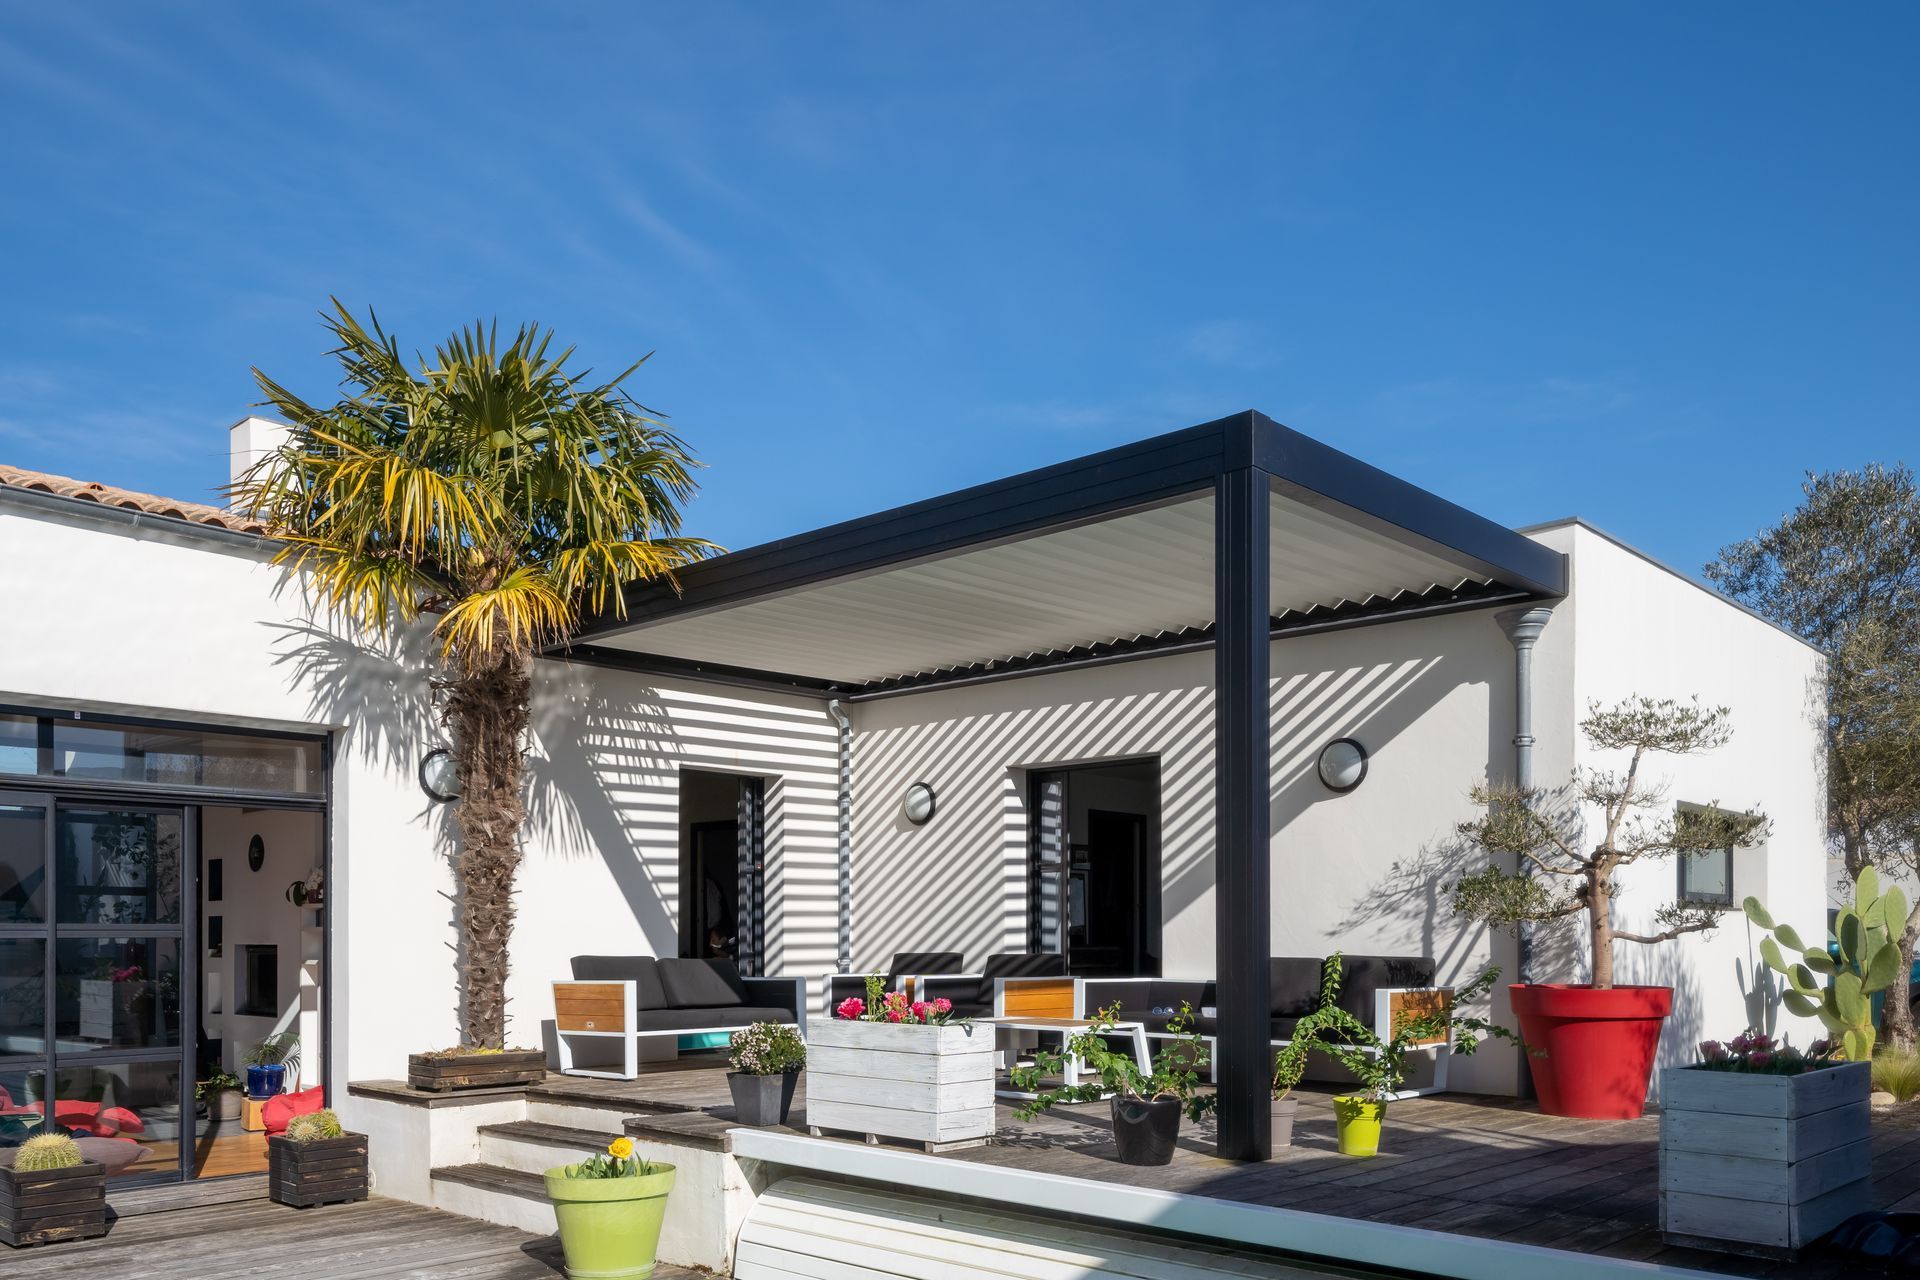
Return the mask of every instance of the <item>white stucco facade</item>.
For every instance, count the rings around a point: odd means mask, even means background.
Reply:
[[[363,646],[309,609],[261,544],[203,537],[159,519],[133,526],[72,505],[0,503],[0,599],[50,604],[13,610],[0,663],[0,702],[327,733],[334,743],[329,816],[332,1082],[400,1075],[406,1053],[455,1039],[448,810],[427,800],[415,777],[421,754],[440,741],[420,657]],[[1025,776],[1033,768],[1151,756],[1161,767],[1163,969],[1170,977],[1213,973],[1213,661],[1205,651],[853,704],[851,949],[856,966],[881,966],[895,949],[958,949],[971,959],[1026,946],[1028,853]],[[767,779],[767,972],[816,976],[835,968],[839,917],[836,728],[824,700],[544,661],[538,679],[526,839],[510,989],[511,1039],[533,1045],[551,1011],[547,985],[577,952],[674,954],[679,940],[679,769],[693,767]],[[1447,981],[1514,962],[1514,944],[1451,916],[1441,888],[1463,863],[1453,826],[1472,815],[1468,790],[1513,768],[1514,658],[1495,613],[1486,609],[1280,640],[1273,643],[1273,952],[1316,956],[1335,950],[1433,955]],[[1735,894],[1755,893],[1813,937],[1823,928],[1825,862],[1818,777],[1818,662],[1808,647],[1586,527],[1565,523],[1533,535],[1572,557],[1572,589],[1540,640],[1535,669],[1536,775],[1546,785],[1591,760],[1574,727],[1587,704],[1644,692],[1730,706],[1735,739],[1715,755],[1668,764],[1674,799],[1763,808],[1775,822],[1766,848],[1740,856]],[[1640,956],[1623,946],[1624,975],[1672,983],[1682,992],[1662,1056],[1677,1061],[1700,1035],[1726,1035],[1772,1015],[1752,977],[1753,940],[1736,916],[1730,927]],[[1313,772],[1319,747],[1342,735],[1362,741],[1372,757],[1366,783],[1347,795],[1329,793]],[[1620,915],[1637,923],[1672,894],[1673,866],[1657,862],[1625,877]],[[1491,1051],[1455,1066],[1454,1087],[1506,1093],[1518,1078],[1512,1057]],[[904,822],[899,797],[917,779],[939,789],[939,816],[923,828]],[[1582,976],[1564,948],[1545,978]]]

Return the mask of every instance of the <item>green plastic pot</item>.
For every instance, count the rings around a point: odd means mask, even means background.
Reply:
[[[654,1272],[658,1241],[676,1171],[672,1164],[655,1163],[651,1174],[613,1178],[568,1178],[571,1165],[547,1170],[544,1175],[548,1195],[554,1207],[568,1275],[575,1280],[644,1280]]]
[[[1370,1157],[1378,1155],[1385,1103],[1352,1095],[1334,1097],[1338,1145],[1341,1154],[1355,1157]]]

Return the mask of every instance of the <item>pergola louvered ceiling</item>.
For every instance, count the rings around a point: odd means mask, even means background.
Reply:
[[[681,574],[680,592],[655,584],[629,594],[627,618],[603,618],[575,642],[575,656],[639,668],[864,696],[1209,645],[1216,612],[1214,486],[1219,473],[1242,461],[1270,473],[1267,594],[1275,633],[1560,595],[1565,565],[1555,552],[1257,415],[1250,413],[702,563]]]

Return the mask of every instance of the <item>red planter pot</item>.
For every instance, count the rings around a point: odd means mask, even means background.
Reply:
[[[1542,1111],[1549,1115],[1603,1119],[1633,1119],[1643,1114],[1651,1072],[1664,1021],[1673,1007],[1671,987],[1621,986],[1605,989],[1566,984],[1517,984],[1509,987],[1512,1008],[1530,1052],[1529,1064]]]

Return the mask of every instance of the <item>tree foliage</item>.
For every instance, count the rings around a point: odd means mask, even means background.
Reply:
[[[1635,862],[1751,846],[1764,837],[1769,821],[1758,812],[1672,806],[1665,783],[1647,776],[1647,758],[1652,754],[1688,755],[1717,749],[1729,739],[1728,709],[1636,696],[1608,708],[1594,703],[1579,727],[1595,749],[1628,753],[1622,768],[1582,768],[1557,796],[1511,787],[1477,787],[1472,794],[1483,814],[1456,829],[1464,839],[1483,852],[1513,861],[1514,871],[1493,863],[1454,882],[1451,891],[1454,912],[1503,928],[1587,914],[1593,985],[1611,987],[1615,941],[1655,944],[1714,927],[1725,908],[1675,901],[1657,911],[1652,933],[1618,929],[1611,919],[1617,872]],[[1597,836],[1589,840],[1582,806],[1598,811]]]
[[[1808,475],[1801,504],[1770,529],[1722,549],[1705,574],[1729,595],[1816,645],[1825,657],[1827,827],[1853,880],[1874,865],[1897,874],[1920,875],[1920,490],[1910,467],[1874,465],[1862,469]],[[1897,1046],[1909,1050],[1914,1042],[1907,977],[1920,931],[1920,904],[1898,934],[1904,964],[1887,1000],[1888,1029]]]
[[[512,929],[533,656],[573,633],[585,612],[623,614],[626,585],[665,576],[715,550],[707,541],[681,535],[681,506],[694,494],[693,460],[685,444],[624,389],[639,363],[602,382],[568,368],[573,348],[555,352],[552,332],[525,325],[503,344],[497,327],[475,323],[411,364],[372,316],[364,326],[336,298],[323,319],[336,344],[343,393],[330,404],[313,405],[255,368],[265,402],[293,428],[284,447],[262,459],[236,486],[237,501],[265,520],[282,544],[276,559],[354,626],[392,634],[429,615],[441,675],[435,684],[456,760],[462,1043],[497,1048],[504,1044],[507,944]]]

